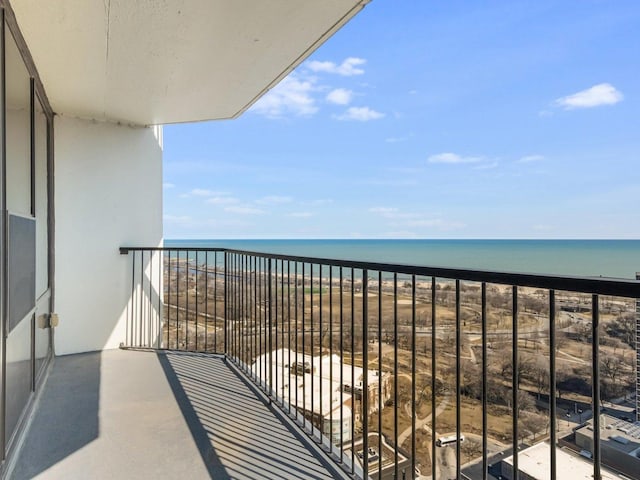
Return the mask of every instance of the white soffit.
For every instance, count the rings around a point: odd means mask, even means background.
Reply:
[[[28,0],[14,0],[10,2],[54,111],[59,114],[144,125],[231,118],[240,114],[309,55],[323,42],[359,11],[370,0]]]

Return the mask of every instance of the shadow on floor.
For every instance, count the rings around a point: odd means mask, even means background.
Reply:
[[[57,357],[45,385],[42,394],[47,400],[40,403],[35,413],[32,423],[38,425],[38,431],[27,434],[12,475],[16,479],[31,479],[76,452],[95,440],[99,435],[100,382],[101,358],[100,351],[88,354],[82,354]],[[29,452],[38,452],[38,458],[34,458]],[[68,388],[74,386],[72,391]]]
[[[244,478],[279,479],[334,479],[332,467],[322,455],[308,449],[299,432],[281,422],[270,407],[266,405],[249,384],[229,367],[222,358],[193,354],[171,353],[158,353],[158,358],[205,464],[211,477],[217,479]]]

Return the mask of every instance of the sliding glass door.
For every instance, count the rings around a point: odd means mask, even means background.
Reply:
[[[2,218],[0,241],[1,250],[2,308],[2,388],[0,392],[0,417],[2,452],[5,456],[13,444],[27,414],[47,362],[51,355],[51,330],[49,326],[49,314],[52,306],[50,255],[51,248],[50,227],[50,180],[52,162],[49,139],[53,122],[43,106],[43,94],[36,88],[35,73],[29,69],[25,60],[25,48],[15,37],[3,11],[2,47],[0,53],[4,65],[2,83],[2,181],[0,186]]]

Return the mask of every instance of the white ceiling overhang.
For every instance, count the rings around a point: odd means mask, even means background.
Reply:
[[[286,75],[359,11],[370,0],[32,0],[11,0],[11,5],[54,112],[65,115],[143,125],[231,118],[238,116]]]

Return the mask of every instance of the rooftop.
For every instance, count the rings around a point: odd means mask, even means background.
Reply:
[[[540,480],[546,480],[551,478],[550,471],[550,445],[546,441],[532,446],[519,452],[518,459],[519,470],[530,478],[534,478]],[[593,478],[593,464],[589,461],[579,456],[569,453],[565,450],[556,448],[556,468],[557,478],[570,478],[576,480]],[[601,474],[603,480],[618,480],[624,478],[602,468]],[[512,455],[502,460],[510,465],[513,465]]]
[[[640,422],[630,422],[608,415],[601,415],[601,443],[606,445],[611,448],[640,458]],[[590,438],[593,436],[593,420],[591,419],[586,426],[579,429],[578,432]]]

